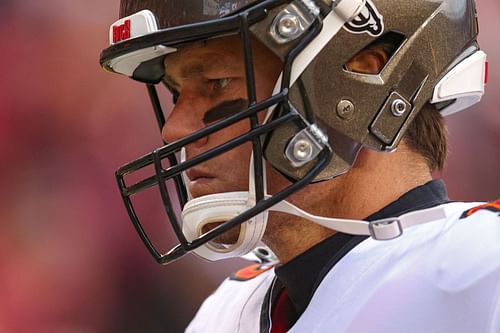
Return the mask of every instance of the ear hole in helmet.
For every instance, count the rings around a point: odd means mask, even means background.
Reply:
[[[346,71],[362,74],[367,74],[374,75],[378,74],[382,71],[404,41],[405,37],[403,34],[391,31],[385,34],[368,45],[357,53],[343,66]]]

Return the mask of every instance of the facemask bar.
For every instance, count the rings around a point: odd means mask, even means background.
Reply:
[[[252,50],[249,32],[248,14],[245,12],[241,14],[241,36],[244,47],[244,54],[246,81],[247,83],[248,107],[256,103],[256,91],[253,64]],[[255,189],[256,203],[264,199],[264,183],[263,179],[265,176],[263,171],[262,150],[262,145],[259,135],[252,141],[252,149],[256,161],[253,165],[255,178]],[[251,127],[254,130],[258,125],[258,119],[255,113],[250,117]]]
[[[251,24],[247,11],[237,15],[240,21],[239,31],[244,51],[245,68],[247,80],[247,92],[249,105],[247,109],[206,127],[194,133],[162,147],[120,168],[115,174],[126,208],[134,226],[149,251],[160,264],[167,264],[215,238],[221,234],[270,208],[308,184],[329,164],[333,153],[329,145],[325,146],[318,156],[316,164],[306,173],[304,177],[273,196],[265,198],[262,145],[260,137],[289,122],[298,122],[303,128],[311,125],[288,103],[288,92],[292,63],[295,58],[321,30],[321,20],[317,19],[308,31],[286,57],[284,66],[280,92],[257,104],[249,28]],[[189,242],[182,231],[178,218],[172,208],[172,204],[165,182],[173,177],[182,208],[187,201],[186,190],[181,176],[183,171],[226,152],[251,140],[254,157],[255,192],[256,201],[254,206],[197,238]],[[167,253],[161,254],[155,247],[142,227],[131,200],[131,196],[158,184],[165,211],[180,243]],[[246,118],[250,120],[251,130],[227,142],[185,161],[178,162],[175,156],[184,146],[223,129]],[[153,164],[156,174],[130,186],[125,185],[124,176]],[[159,127],[163,128],[165,120],[155,87],[151,84],[146,84]],[[259,125],[257,113],[276,106],[282,110],[279,116],[264,124]],[[171,166],[165,169],[162,165],[163,159],[168,159]]]
[[[151,101],[156,119],[159,127],[160,134],[166,122],[163,111],[158,96],[155,86],[151,84],[146,84],[149,97]],[[183,179],[179,176],[175,176],[174,179],[177,193],[179,194],[179,197],[182,207],[188,199],[187,193]],[[175,155],[169,155],[169,162],[173,165],[179,164]]]

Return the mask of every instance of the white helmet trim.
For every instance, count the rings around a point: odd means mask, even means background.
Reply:
[[[159,31],[154,14],[148,10],[143,10],[136,13],[118,20],[110,26],[109,35],[109,42],[111,46],[117,43],[139,37]],[[160,44],[155,46],[132,52],[115,58],[108,62],[107,67],[116,73],[132,77],[135,70],[144,62],[169,53],[175,52],[176,48],[167,47]]]
[[[440,111],[443,117],[462,110],[463,110],[479,102],[484,93],[484,88],[486,81],[486,61],[486,53],[479,50],[474,53],[460,62],[449,71],[435,86],[431,103],[436,103],[456,99],[454,103]]]

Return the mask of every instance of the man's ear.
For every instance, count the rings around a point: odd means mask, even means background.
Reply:
[[[364,49],[359,52],[345,64],[347,70],[358,73],[365,74],[378,74],[383,68],[389,59],[389,56],[384,46],[382,45],[373,45],[375,46],[370,46]]]

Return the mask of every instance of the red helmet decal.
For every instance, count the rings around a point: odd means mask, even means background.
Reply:
[[[113,43],[116,43],[130,38],[131,36],[131,23],[130,19],[126,19],[123,24],[119,25],[113,26]]]

